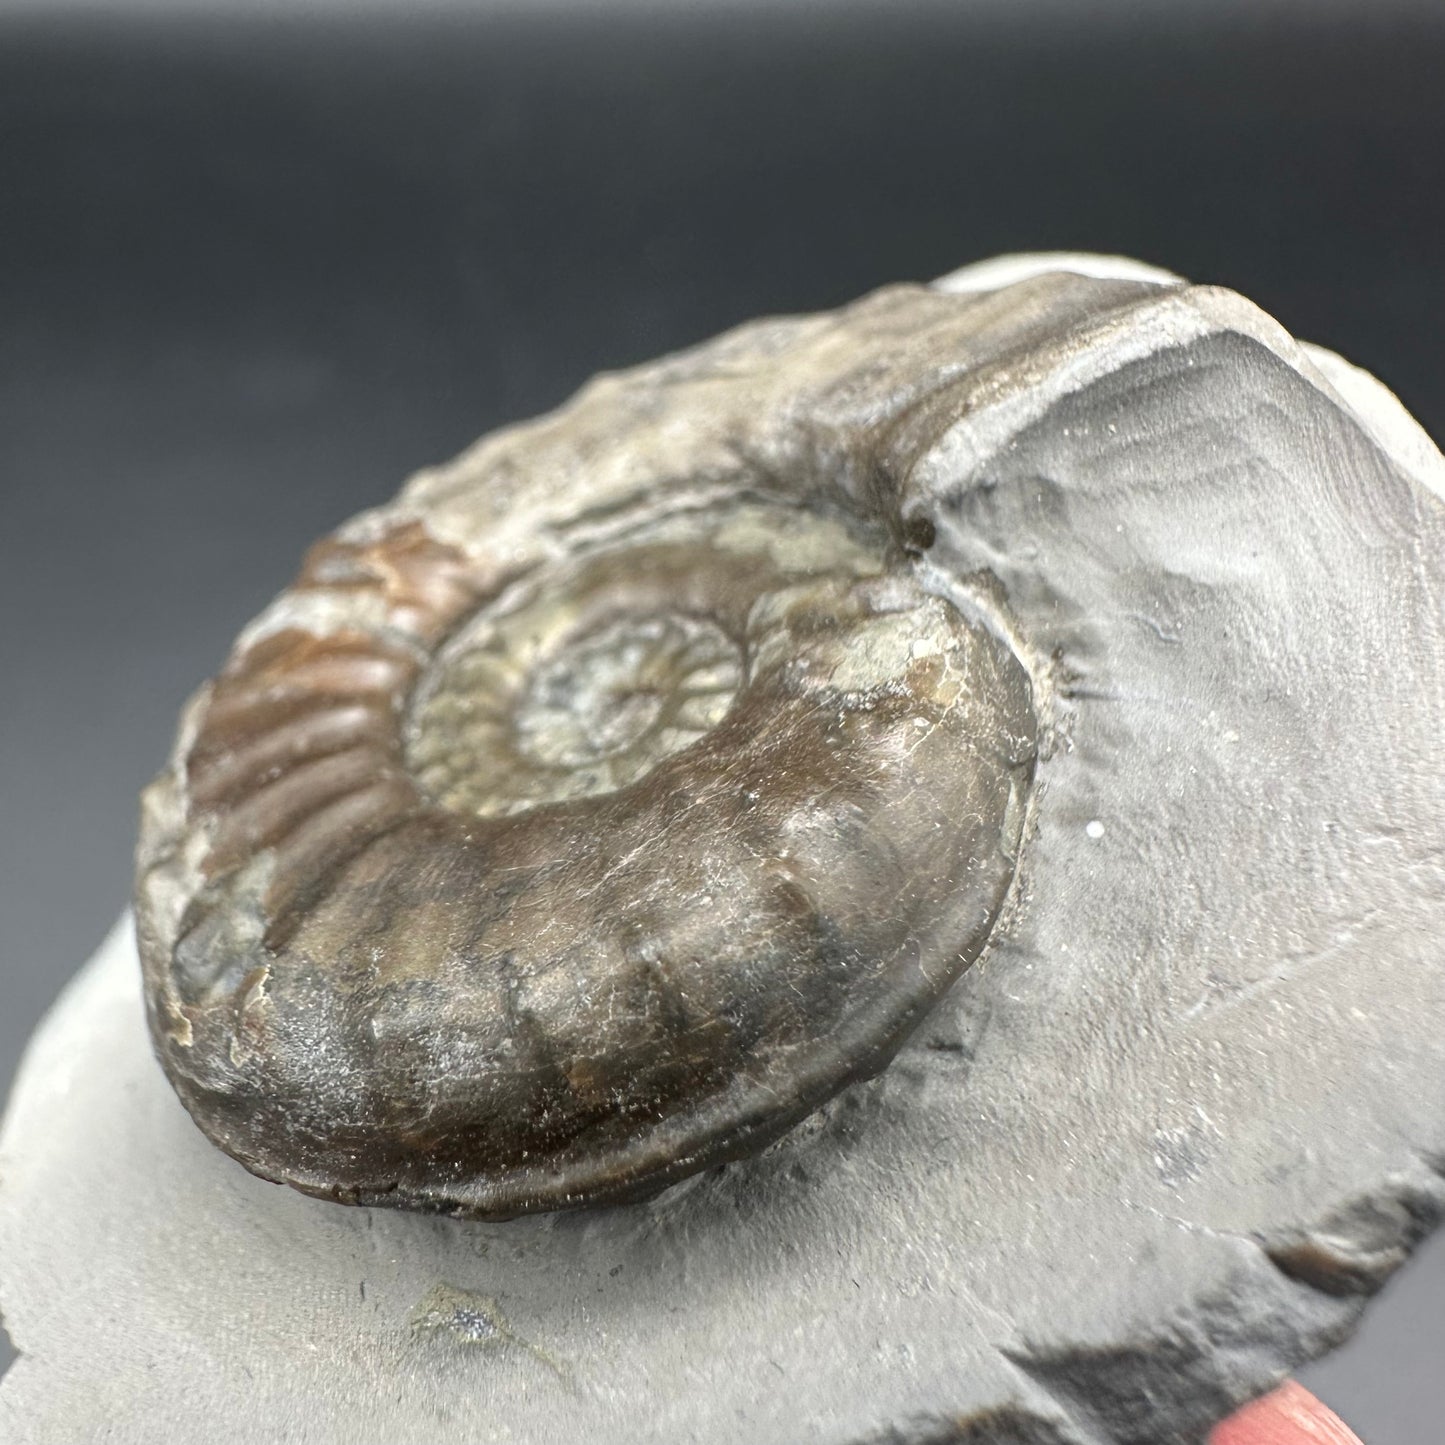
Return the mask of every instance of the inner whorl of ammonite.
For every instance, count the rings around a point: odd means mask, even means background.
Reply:
[[[640,779],[664,758],[689,745],[721,721],[733,703],[743,677],[743,650],[720,627],[706,618],[664,612],[616,619],[578,636],[549,634],[544,618],[515,647],[491,625],[469,631],[440,663],[415,709],[408,737],[409,765],[430,796],[448,808],[488,816],[505,815],[538,805],[612,791]]]
[[[838,522],[797,511],[744,507],[662,521],[622,546],[603,550],[519,585],[481,610],[442,649],[414,692],[403,740],[408,768],[429,797],[445,808],[492,818],[544,805],[614,792],[646,777],[659,763],[701,739],[725,719],[748,678],[749,619],[756,623],[761,599],[809,578],[865,575],[877,565]]]

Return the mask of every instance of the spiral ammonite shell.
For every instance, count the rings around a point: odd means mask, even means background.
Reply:
[[[1038,678],[993,578],[950,575],[928,558],[934,523],[914,486],[941,434],[1019,349],[1097,317],[1101,283],[1043,276],[1010,305],[918,287],[895,287],[830,316],[759,323],[692,352],[592,384],[558,414],[498,434],[315,546],[293,586],[243,633],[223,670],[188,706],[172,764],[146,795],[136,905],[153,1037],[173,1086],[208,1136],[255,1173],[331,1199],[494,1217],[642,1197],[687,1174],[760,1148],[848,1084],[880,1070],[947,986],[983,951],[1011,896],[1041,743]],[[1141,288],[1109,282],[1121,304]]]

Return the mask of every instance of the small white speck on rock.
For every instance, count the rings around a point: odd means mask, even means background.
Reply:
[[[1090,839],[1097,840],[1102,838],[1105,833],[1105,826],[1099,819],[1089,820],[1085,827],[1085,832]]]

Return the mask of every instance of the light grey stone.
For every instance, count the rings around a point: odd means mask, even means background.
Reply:
[[[923,451],[907,483],[938,529],[926,565],[943,579],[992,574],[1030,657],[1049,660],[1051,736],[1012,921],[880,1078],[853,1087],[764,1153],[625,1208],[484,1224],[330,1205],[257,1180],[202,1139],[169,1089],[148,1048],[132,934],[124,921],[37,1033],[0,1135],[0,1307],[21,1355],[0,1386],[0,1439],[147,1441],[1021,1442],[1058,1445],[1194,1442],[1231,1407],[1347,1336],[1366,1301],[1445,1209],[1445,462],[1383,387],[1329,354],[1300,345],[1239,296],[1093,258],[1062,257],[959,273],[937,284],[960,303],[1064,270],[1109,288],[1090,320],[996,364]],[[717,367],[811,331],[766,323],[717,343]]]

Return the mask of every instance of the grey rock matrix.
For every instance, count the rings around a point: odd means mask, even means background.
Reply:
[[[132,933],[123,922],[38,1032],[0,1136],[0,1306],[22,1356],[0,1386],[0,1439],[21,1442],[104,1440],[1002,1442],[1018,1445],[1195,1442],[1233,1406],[1339,1341],[1445,1205],[1445,462],[1380,384],[1288,334],[1242,298],[1125,262],[1012,257],[810,321],[765,321],[622,380],[661,409],[686,375],[771,369],[816,404],[817,365],[854,347],[865,392],[867,348],[926,374],[958,378],[951,411],[909,472],[907,505],[937,529],[922,568],[996,587],[1028,656],[1049,661],[1048,727],[1015,904],[985,951],[878,1078],[852,1086],[760,1155],[701,1174],[642,1204],[489,1224],[336,1206],[258,1180],[205,1141],[149,1052]],[[924,304],[958,312],[930,341],[886,319]],[[1001,316],[1021,338],[1005,355],[968,349]],[[878,414],[890,399],[833,398]]]

